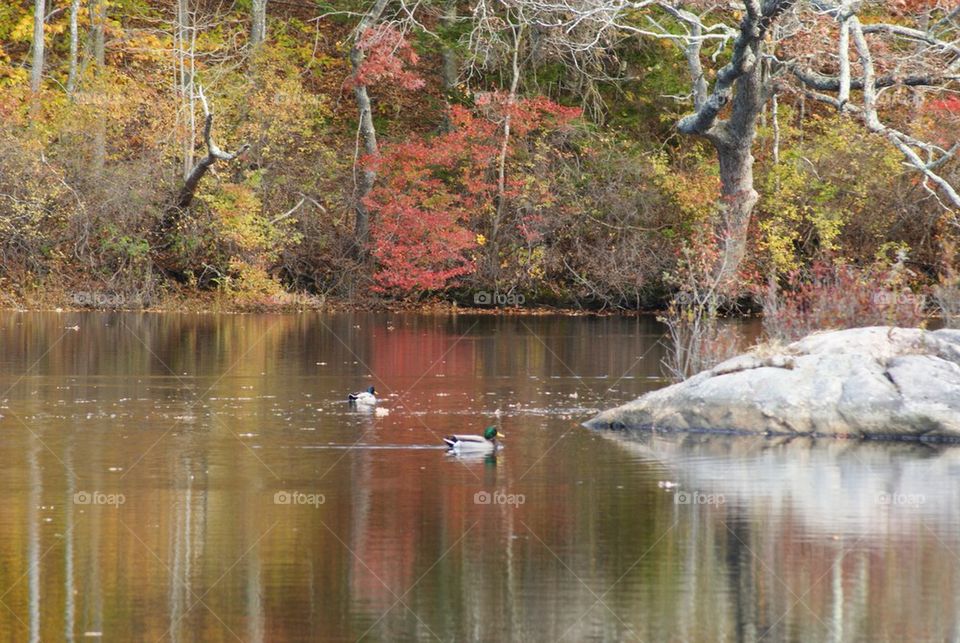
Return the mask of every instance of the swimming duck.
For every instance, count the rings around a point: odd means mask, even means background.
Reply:
[[[460,451],[479,452],[494,451],[498,446],[497,439],[506,437],[499,432],[496,426],[488,426],[482,436],[478,435],[452,435],[444,437],[443,440],[451,450]]]
[[[375,388],[371,385],[366,391],[362,392],[348,394],[348,401],[354,403],[362,405],[377,405],[377,399],[375,395]]]

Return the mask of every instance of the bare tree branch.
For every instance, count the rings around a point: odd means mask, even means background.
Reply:
[[[198,86],[198,93],[205,114],[204,133],[204,139],[208,154],[198,161],[187,177],[178,195],[176,207],[181,210],[188,208],[191,204],[200,181],[218,160],[228,162],[234,160],[249,149],[249,144],[243,144],[236,152],[230,153],[224,151],[217,146],[212,136],[213,114],[208,105],[202,86]]]

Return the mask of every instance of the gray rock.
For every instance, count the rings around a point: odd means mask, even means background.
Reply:
[[[960,330],[927,331],[907,328],[869,327],[814,334],[782,348],[762,348],[726,361],[683,382],[647,394],[630,403],[602,412],[585,424],[594,428],[653,428],[669,430],[731,430],[756,433],[894,437],[960,438]]]

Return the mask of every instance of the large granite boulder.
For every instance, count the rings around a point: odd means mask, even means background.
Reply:
[[[602,412],[585,424],[593,428],[653,428],[671,430],[714,430],[759,433],[875,437],[960,438],[960,330],[946,329],[935,331],[908,328],[872,327],[817,333],[782,348],[766,347],[731,359],[678,384],[654,391],[622,406]]]

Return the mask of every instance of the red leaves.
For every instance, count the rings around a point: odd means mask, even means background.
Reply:
[[[421,207],[418,202],[423,195],[414,193],[410,195],[398,195],[389,202],[379,206],[379,216],[374,234],[374,254],[379,265],[375,277],[378,290],[408,292],[442,289],[452,279],[473,271],[473,262],[464,255],[464,251],[474,246],[473,234],[458,223],[460,213],[453,203],[446,207]]]
[[[877,266],[859,269],[851,265],[817,260],[805,271],[792,271],[787,276],[787,288],[779,293],[771,293],[776,297],[766,304],[764,326],[771,335],[790,340],[796,339],[817,330],[876,325],[917,326],[923,319],[922,296],[914,294],[893,269],[882,269]]]
[[[510,103],[503,94],[488,94],[478,100],[479,114],[461,106],[453,106],[450,111],[452,131],[431,138],[417,137],[385,147],[378,159],[364,159],[378,171],[379,181],[364,202],[376,214],[371,227],[373,250],[378,266],[374,277],[378,290],[403,294],[443,288],[456,278],[472,273],[475,267],[471,252],[481,243],[485,220],[494,212],[498,195],[497,168],[503,136],[505,114],[511,114],[511,134],[508,159],[531,132],[547,125],[554,127],[565,125],[580,114],[580,110],[559,106],[544,98],[524,99]],[[531,241],[538,237],[538,215],[532,215],[521,221],[521,232]],[[519,196],[526,186],[518,173],[517,179],[507,178],[504,196],[507,200]]]
[[[419,58],[403,34],[392,25],[382,24],[366,30],[360,36],[357,46],[364,54],[364,60],[351,79],[354,86],[364,85],[372,86],[384,81],[389,81],[405,90],[415,90],[424,86],[424,80],[408,69],[418,63]]]
[[[372,160],[380,175],[381,184],[368,195],[365,203],[378,214],[371,231],[378,269],[374,276],[379,290],[405,293],[443,288],[450,280],[474,271],[473,261],[465,253],[476,246],[475,235],[466,226],[469,217],[489,201],[495,188],[488,171],[497,152],[496,146],[485,143],[495,135],[496,125],[475,118],[463,107],[453,107],[450,120],[457,126],[454,131],[430,139],[418,138],[386,147],[380,158]]]
[[[929,101],[927,109],[932,112],[941,112],[952,115],[960,114],[960,97],[951,96],[944,99]]]
[[[481,93],[476,100],[477,107],[491,120],[498,123],[503,121],[508,114],[511,119],[511,130],[517,136],[522,138],[534,130],[547,125],[555,129],[561,129],[583,114],[581,109],[559,105],[542,96],[510,101],[509,94],[501,91]]]

